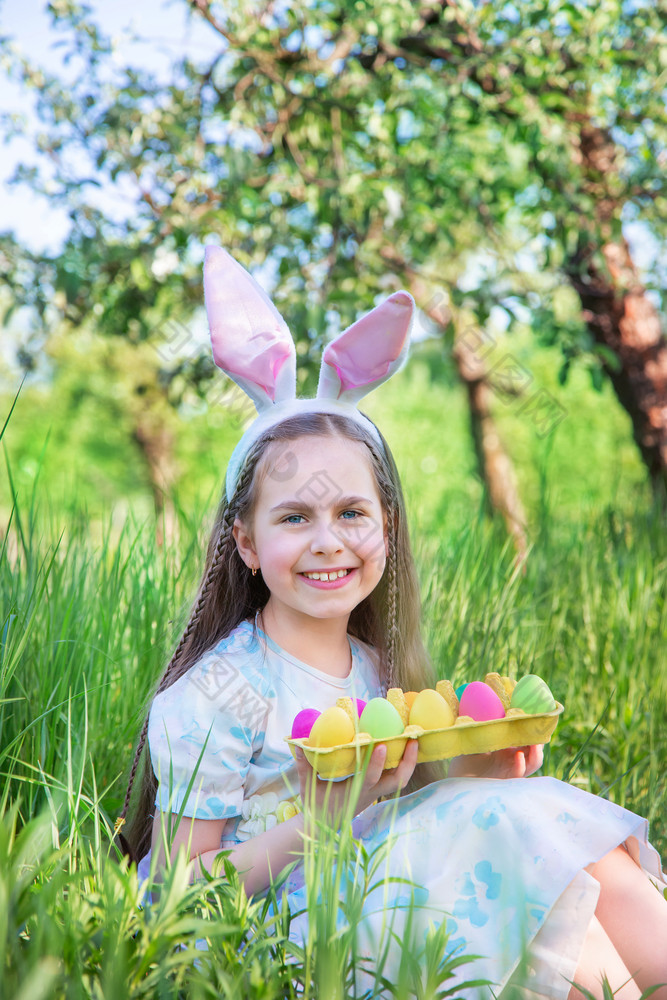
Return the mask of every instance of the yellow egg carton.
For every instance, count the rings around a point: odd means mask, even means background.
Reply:
[[[376,745],[383,744],[388,748],[384,770],[396,767],[402,758],[408,740],[417,739],[419,748],[417,763],[449,759],[453,757],[545,743],[549,742],[565,707],[556,701],[556,707],[550,711],[530,715],[518,708],[507,708],[505,717],[488,721],[476,721],[466,716],[457,715],[453,724],[445,728],[425,729],[416,725],[407,725],[401,735],[383,739],[374,739],[367,733],[359,732],[349,743],[326,747],[308,746],[308,739],[286,739],[293,757],[298,746],[302,748],[308,761],[321,778],[329,779],[349,776],[363,767]],[[440,681],[435,689],[451,698],[453,691],[448,681]],[[403,692],[398,689],[391,689],[387,696],[389,701],[394,691],[401,700]],[[514,682],[507,678],[501,678],[510,693]]]

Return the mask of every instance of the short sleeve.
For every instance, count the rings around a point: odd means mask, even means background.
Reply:
[[[245,781],[253,754],[262,745],[269,703],[264,695],[224,656],[212,650],[182,677],[155,698],[150,713],[148,734],[151,762],[159,784],[155,805],[163,812],[181,812],[184,816],[202,819],[226,819],[241,815]],[[254,706],[254,711],[248,711],[249,704]]]

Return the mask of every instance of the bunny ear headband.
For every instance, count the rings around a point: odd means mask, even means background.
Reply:
[[[356,408],[360,399],[395,373],[406,358],[415,304],[410,294],[402,290],[395,293],[336,337],[324,350],[316,398],[296,399],[296,352],[288,327],[266,294],[246,270],[221,248],[208,246],[205,253],[204,280],[205,299],[215,363],[238,384],[257,406],[258,416],[243,435],[231,456],[226,474],[226,495],[229,501],[233,496],[244,461],[253,444],[266,430],[288,418],[303,413],[328,413],[344,415],[367,429],[382,449],[381,440],[374,424]]]

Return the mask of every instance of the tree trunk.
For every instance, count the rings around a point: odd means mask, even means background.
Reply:
[[[574,116],[578,130],[578,144],[574,150],[574,158],[583,169],[585,190],[594,200],[598,239],[592,236],[566,265],[566,272],[581,301],[585,321],[596,341],[611,351],[619,364],[606,363],[605,367],[620,403],[630,415],[635,440],[648,470],[655,495],[667,498],[667,340],[661,328],[660,319],[642,284],[625,240],[612,238],[612,222],[620,217],[622,201],[609,193],[608,178],[617,176],[615,143],[607,131],[592,124],[589,119]],[[604,258],[604,268],[595,260],[596,253]]]
[[[488,502],[492,509],[502,515],[508,532],[512,538],[520,561],[524,560],[527,553],[526,519],[520,498],[516,476],[511,460],[505,450],[491,412],[490,404],[492,392],[486,373],[474,351],[470,350],[466,338],[460,337],[456,340],[453,353],[459,375],[467,390],[471,431],[480,470],[487,492]]]
[[[607,272],[596,266],[591,253],[586,261],[581,255],[570,262],[567,276],[581,299],[584,319],[596,342],[608,348],[618,360],[618,366],[605,362],[605,367],[619,401],[631,418],[634,438],[648,470],[655,495],[667,496],[667,341],[661,330],[659,317],[640,281],[626,242],[605,243],[602,250]]]
[[[147,467],[156,516],[156,540],[160,546],[167,540],[173,539],[176,527],[176,515],[170,493],[174,480],[173,445],[173,435],[149,410],[136,418],[133,433],[134,438],[140,448]]]
[[[511,460],[504,448],[492,414],[490,405],[492,390],[485,365],[465,337],[456,337],[453,354],[458,373],[466,389],[468,401],[470,426],[480,477],[485,487],[488,513],[501,513],[508,532],[513,540],[519,561],[523,561],[527,553],[526,520],[519,494],[517,480]],[[454,318],[443,296],[434,296],[422,278],[403,264],[402,270],[409,275],[411,292],[427,316],[444,330]],[[484,343],[484,337],[479,337],[479,343]],[[466,334],[471,333],[468,325]]]

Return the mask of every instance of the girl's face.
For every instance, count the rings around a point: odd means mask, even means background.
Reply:
[[[233,531],[241,557],[252,568],[259,568],[270,593],[271,612],[296,626],[308,619],[347,619],[354,608],[373,591],[382,576],[386,559],[386,520],[367,449],[362,443],[339,436],[307,436],[270,445],[256,473],[256,501],[250,525],[237,521]]]

